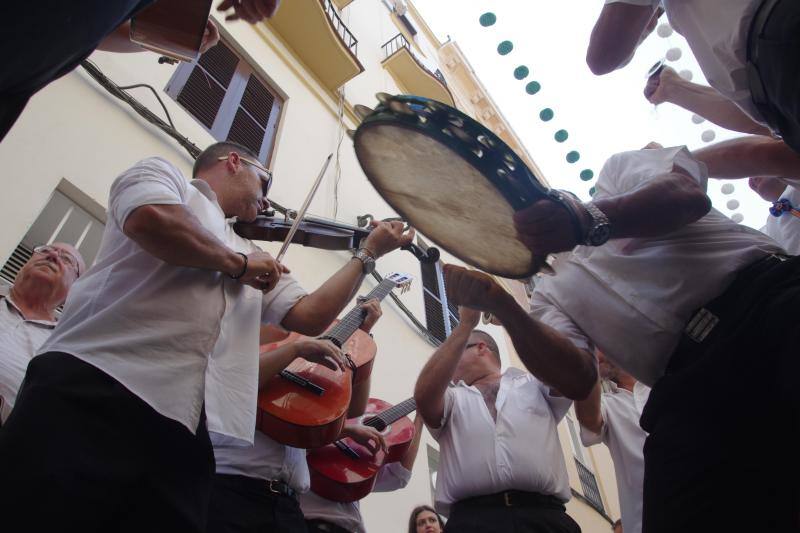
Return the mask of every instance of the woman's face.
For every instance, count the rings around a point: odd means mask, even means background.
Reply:
[[[424,510],[418,514],[416,518],[416,529],[417,533],[442,533],[437,516],[433,513],[427,510]]]

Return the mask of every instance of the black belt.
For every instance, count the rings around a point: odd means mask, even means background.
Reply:
[[[296,498],[296,491],[282,480],[266,480],[247,476],[231,474],[222,474],[216,473],[215,477],[225,480],[229,483],[242,486],[247,490],[257,493],[267,492],[269,494],[284,496],[291,498]]]
[[[753,295],[746,294],[751,282],[769,270],[791,257],[780,254],[769,254],[744,268],[738,272],[734,280],[726,290],[694,313],[688,322],[681,338],[669,362],[666,370],[667,374],[673,373],[683,368],[694,359],[695,355],[713,338],[712,333],[718,325],[722,324],[728,327],[737,320],[736,313],[741,313],[743,300],[751,300]]]
[[[324,520],[318,519],[310,519],[305,521],[310,531],[319,531],[333,533],[350,533],[348,530],[330,522]]]
[[[464,508],[477,506],[484,507],[525,507],[548,508],[564,510],[565,508],[563,502],[554,496],[531,492],[516,490],[510,490],[494,494],[477,496],[457,501],[452,506],[454,511],[458,508]]]
[[[759,55],[759,40],[769,19],[775,7],[782,0],[764,0],[756,11],[749,30],[747,40],[747,63],[746,67],[751,98],[756,107],[773,129],[777,127],[777,114],[770,103],[757,66]]]

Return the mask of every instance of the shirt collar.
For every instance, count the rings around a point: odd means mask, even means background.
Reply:
[[[51,328],[55,327],[57,323],[53,321],[37,319],[26,319],[22,311],[14,302],[11,296],[10,291],[11,287],[4,284],[0,284],[0,300],[4,300],[8,306],[16,311],[24,321],[41,325]]]
[[[501,384],[505,379],[516,380],[522,378],[527,379],[531,376],[529,373],[521,369],[514,367],[508,367],[505,371],[501,373]],[[462,387],[477,391],[477,388],[472,385],[467,384],[464,380],[460,380],[456,381],[451,381],[449,386],[458,387]]]

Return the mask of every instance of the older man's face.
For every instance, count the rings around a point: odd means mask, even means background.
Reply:
[[[85,267],[80,253],[72,246],[61,243],[56,243],[46,246],[38,247],[29,260],[20,271],[16,282],[22,285],[26,283],[40,283],[50,287],[53,292],[53,298],[60,301],[64,300],[73,282],[82,274]]]

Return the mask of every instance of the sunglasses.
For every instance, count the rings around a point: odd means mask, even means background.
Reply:
[[[80,276],[80,264],[78,259],[74,255],[67,251],[50,245],[41,245],[34,248],[32,252],[42,255],[46,255],[50,253],[56,253],[60,259],[76,272],[77,276]]]
[[[272,172],[256,160],[240,155],[239,154],[239,159],[255,168],[260,179],[261,179],[263,196],[266,197],[271,187],[273,178]],[[222,156],[218,157],[218,161],[226,161],[229,156]]]

